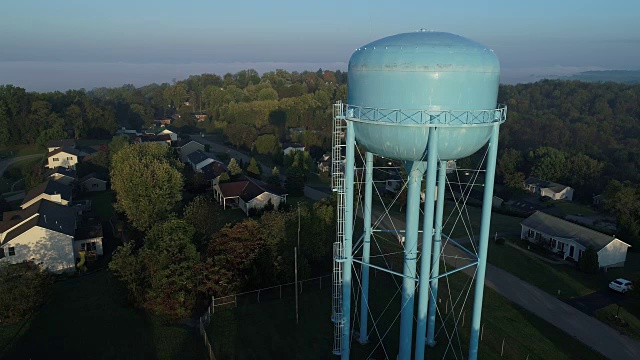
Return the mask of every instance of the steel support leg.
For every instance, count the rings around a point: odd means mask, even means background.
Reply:
[[[345,175],[344,185],[345,189],[344,232],[344,245],[343,282],[342,295],[343,317],[342,350],[341,359],[348,360],[350,355],[350,316],[352,275],[352,248],[353,226],[354,212],[353,214],[354,196],[354,181],[355,159],[355,136],[353,123],[348,121],[346,135],[346,152]]]
[[[404,247],[404,264],[403,273],[408,276],[415,278],[416,276],[417,249],[419,224],[420,197],[422,178],[424,174],[425,162],[408,162],[405,164],[408,174],[408,182],[406,216],[406,229]],[[400,338],[398,360],[409,360],[411,357],[414,317],[413,319],[414,308],[415,280],[404,277],[402,284]]]
[[[427,161],[427,167],[424,210],[423,231],[422,240],[419,285],[419,291],[417,315],[416,340],[415,351],[415,359],[420,360],[424,359],[426,332],[427,316],[429,301],[429,281],[431,270],[431,251],[434,229],[434,207],[436,187],[436,176],[438,164],[438,129],[434,127],[429,130]]]
[[[361,282],[360,326],[360,329],[358,341],[362,344],[368,343],[368,311],[369,307],[368,300],[369,276],[370,247],[371,233],[372,196],[373,178],[373,154],[366,151],[365,160],[366,165],[365,172],[365,193],[363,214],[364,220],[364,229],[365,231],[363,240]]]
[[[439,268],[441,252],[442,228],[444,204],[444,196],[446,184],[446,179],[447,161],[440,161],[438,173],[437,196],[435,219],[435,232],[433,242],[433,248],[431,278],[439,276]],[[435,346],[435,325],[437,308],[438,292],[438,279],[434,279],[430,281],[431,301],[429,305],[427,328],[427,345],[431,347]]]
[[[498,146],[499,132],[499,123],[494,123],[489,143],[488,153],[485,177],[485,185],[482,208],[482,213],[478,257],[478,264],[475,282],[475,291],[471,324],[471,331],[468,360],[476,360],[478,356],[478,349],[484,286],[490,226],[496,163]]]

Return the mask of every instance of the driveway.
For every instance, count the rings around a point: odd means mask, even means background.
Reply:
[[[611,290],[607,288],[608,289],[603,289],[587,295],[564,300],[568,304],[588,315],[594,315],[596,310],[600,309],[609,305],[619,303],[624,301],[626,297],[622,294]]]

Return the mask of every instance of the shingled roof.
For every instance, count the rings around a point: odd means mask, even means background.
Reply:
[[[571,222],[539,211],[537,211],[521,223],[522,225],[555,238],[570,239],[586,247],[592,246],[597,251],[603,248],[616,239],[615,236],[604,234],[577,224]]]
[[[267,192],[279,196],[286,195],[282,189],[268,185],[259,180],[248,177],[243,177],[233,182],[219,184],[220,191],[225,198],[236,197],[240,197],[243,201],[248,202],[265,192]]]
[[[47,148],[58,147],[74,147],[75,145],[75,140],[73,139],[61,139],[59,140],[50,140],[46,143]]]
[[[536,178],[532,177],[529,177],[524,181],[525,185],[533,185],[540,188],[544,188],[549,189],[557,193],[561,192],[568,187],[568,186]]]
[[[75,208],[62,205],[45,200],[41,200],[22,211],[23,216],[21,221],[11,220],[13,223],[7,230],[16,225],[20,224],[7,233],[3,240],[3,244],[13,239],[32,228],[37,226],[71,236],[74,236],[75,232],[76,216],[77,216]],[[37,215],[26,221],[32,214]],[[4,227],[3,225],[4,221],[0,223],[0,227]]]
[[[34,188],[27,193],[21,205],[23,205],[42,194],[55,195],[59,194],[61,198],[67,201],[71,201],[72,191],[72,186],[62,184],[53,180],[47,180]]]

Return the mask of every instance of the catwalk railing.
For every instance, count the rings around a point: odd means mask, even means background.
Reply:
[[[441,125],[448,125],[452,126],[461,125],[474,125],[496,123],[494,122],[503,123],[506,119],[507,113],[507,109],[506,105],[499,105],[498,108],[483,110],[446,110],[442,111],[438,110],[410,109],[393,109],[377,108],[340,104],[346,109],[345,116],[348,120],[402,124]]]

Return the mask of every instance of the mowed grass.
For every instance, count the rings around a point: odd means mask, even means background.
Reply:
[[[43,155],[46,151],[46,149],[38,149],[33,143],[28,145],[16,145],[4,147],[0,147],[0,156],[14,157],[37,154],[42,153]]]
[[[582,272],[574,265],[558,265],[549,263],[508,245],[498,245],[491,241],[489,242],[488,263],[497,266],[553,295],[557,295],[560,289],[560,297],[567,297],[582,296],[607,287],[609,282],[619,277],[636,280],[640,277],[640,253],[628,252],[625,267],[610,269],[606,272],[601,271],[595,274],[589,274]],[[514,238],[507,241],[513,242]]]
[[[16,338],[4,350],[3,359],[35,359],[58,358],[89,359],[204,359],[206,356],[203,344],[195,330],[163,324],[158,319],[143,312],[132,308],[128,305],[125,290],[109,271],[105,270],[99,272],[55,283],[50,299],[33,318],[21,335]],[[1,326],[0,335],[10,340],[12,328]]]
[[[262,303],[257,303],[254,295],[239,298],[237,308],[217,309],[208,332],[218,359],[332,359],[333,327],[331,320],[331,289],[326,286],[321,290],[317,288],[303,290],[299,302],[299,321],[296,325],[295,300],[292,292],[284,293],[281,301],[276,294],[269,299],[263,294]],[[568,335],[532,314],[514,305],[492,290],[485,287],[483,315],[484,331],[479,350],[481,359],[541,359],[603,359],[598,355]],[[395,358],[398,351],[400,298],[395,282],[388,274],[371,272],[370,305],[374,318],[369,320],[369,343],[363,346],[354,340],[352,344],[351,359],[374,359]],[[444,279],[440,283],[440,316],[436,324],[438,342],[435,348],[427,348],[426,358],[467,358],[471,315],[471,299],[464,306],[460,306],[471,283],[465,274],[457,274],[449,278],[449,285]],[[359,304],[354,293],[352,309],[359,311]],[[453,320],[458,319],[458,332],[453,331]],[[450,304],[461,298],[453,313]],[[503,338],[505,342],[504,355],[500,356]],[[448,334],[440,327],[446,321]],[[451,346],[447,346],[449,337],[453,338]],[[355,330],[360,328],[356,319]]]

